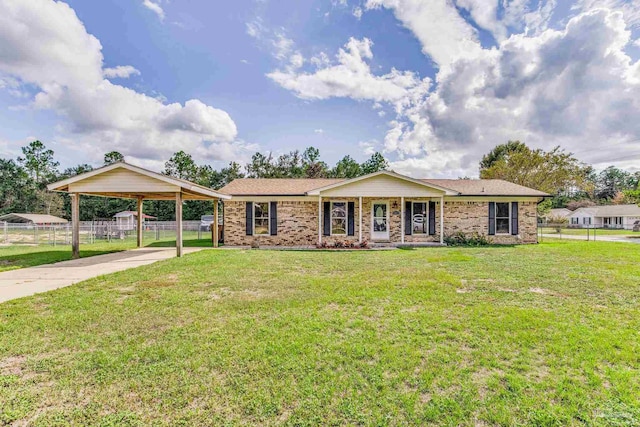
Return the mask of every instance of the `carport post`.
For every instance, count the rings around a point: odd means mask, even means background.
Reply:
[[[213,203],[213,207],[214,211],[212,228],[213,234],[213,248],[218,247],[219,234],[218,217],[218,201],[216,198]]]
[[[182,257],[183,253],[183,247],[182,224],[182,193],[177,191],[176,196],[176,241],[177,257]]]
[[[143,196],[138,196],[137,199],[137,247],[140,248],[143,246]]]
[[[72,258],[77,259],[80,257],[79,248],[80,241],[79,236],[80,227],[79,226],[79,207],[80,193],[71,193],[71,205],[72,235]]]

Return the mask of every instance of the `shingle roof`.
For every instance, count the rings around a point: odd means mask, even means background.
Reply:
[[[579,213],[586,214],[596,217],[605,217],[628,216],[640,216],[640,206],[633,204],[629,204],[625,205],[615,205],[595,206],[580,208],[575,211],[572,216]]]
[[[260,195],[303,195],[308,191],[343,181],[346,179],[292,179],[284,178],[280,179],[274,178],[243,178],[235,180],[223,187],[220,191],[233,196],[245,196],[249,195],[253,196]]]
[[[464,196],[528,196],[539,197],[548,196],[548,194],[534,189],[503,180],[495,179],[422,179],[422,181],[443,187],[448,188],[457,192]]]
[[[242,178],[233,181],[219,191],[234,196],[246,196],[303,195],[308,191],[346,181],[346,179],[285,179]],[[547,196],[546,193],[526,187],[502,180],[471,180],[449,179],[422,179],[423,182],[455,191],[461,195],[478,196],[527,196],[538,197]]]
[[[44,214],[14,213],[5,214],[0,217],[0,222],[19,223],[51,224],[62,224],[68,222],[66,219],[60,218],[52,215]]]

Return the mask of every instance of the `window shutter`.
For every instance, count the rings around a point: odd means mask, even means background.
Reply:
[[[330,234],[330,202],[324,202],[323,209],[323,235],[325,236],[329,236]]]
[[[495,235],[495,221],[496,207],[495,202],[489,202],[488,225],[488,235]]]
[[[518,235],[519,233],[518,225],[519,220],[518,203],[519,202],[512,202],[511,217],[511,234],[514,235]]]
[[[405,235],[412,235],[412,202],[408,201],[406,202],[405,203]]]
[[[270,203],[270,213],[269,211],[270,219],[270,235],[274,236],[277,235],[277,202],[273,201],[271,202]]]
[[[355,235],[354,224],[354,217],[355,203],[353,202],[348,202],[347,215],[347,226],[348,234],[349,236],[353,236]]]
[[[253,235],[253,203],[251,202],[246,202],[246,235],[251,236],[249,235]]]
[[[436,203],[432,201],[429,202],[428,213],[428,229],[429,235],[435,235],[436,221],[435,222]]]

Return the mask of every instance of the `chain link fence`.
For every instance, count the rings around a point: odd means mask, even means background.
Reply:
[[[540,242],[546,238],[550,238],[591,241],[602,240],[607,240],[624,241],[634,239],[640,239],[640,229],[636,227],[630,229],[609,227],[582,226],[566,224],[538,223],[538,237]]]
[[[71,245],[72,223],[57,225],[44,225],[0,222],[0,242],[7,244],[60,245]],[[119,226],[113,221],[81,221],[79,226],[80,232],[80,244],[87,244],[131,239],[136,241],[137,235],[137,227],[125,227]],[[143,227],[143,238],[144,242],[176,239],[176,221],[155,221],[145,223]],[[211,239],[211,231],[206,227],[202,227],[200,221],[183,221],[183,239]]]

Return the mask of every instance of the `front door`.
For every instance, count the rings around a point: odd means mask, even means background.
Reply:
[[[372,225],[371,240],[389,240],[389,220],[388,203],[384,202],[374,202],[372,206]]]

